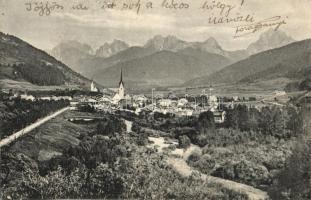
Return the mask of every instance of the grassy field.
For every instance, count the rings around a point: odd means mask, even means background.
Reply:
[[[226,84],[222,84],[212,85],[213,90],[212,91],[213,95],[230,97],[235,96],[265,98],[273,95],[276,90],[283,91],[285,87],[291,80],[284,78],[277,78],[279,79],[257,81],[253,83],[248,83]],[[190,87],[189,88],[185,87],[177,87],[159,88],[155,88],[155,94],[163,94],[164,97],[171,93],[178,96],[182,96],[186,94],[193,95],[198,95],[202,94],[202,91],[205,90],[205,94],[209,94],[209,84],[204,86]],[[151,97],[151,89],[139,90],[132,89],[127,91],[134,94],[143,93]]]
[[[87,114],[73,111],[68,111],[63,114],[51,120],[45,124],[41,126],[17,141],[10,147],[10,151],[22,153],[35,160],[45,160],[49,159],[53,156],[62,154],[63,151],[68,148],[72,145],[78,145],[80,141],[79,136],[83,134],[88,134],[94,131],[96,124],[74,124],[66,119],[79,115],[85,116]]]
[[[25,81],[17,81],[9,79],[0,79],[0,88],[8,90],[10,89],[26,91],[25,90],[33,91],[31,90],[47,91],[56,90],[58,89],[63,90],[67,88],[74,89],[78,89],[80,88],[76,85],[71,85],[65,86],[67,85],[55,86],[41,86],[35,85]]]

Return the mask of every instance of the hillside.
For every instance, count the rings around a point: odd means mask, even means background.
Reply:
[[[65,65],[49,55],[43,51],[36,48],[32,46],[26,42],[16,37],[9,35],[0,32],[0,79],[3,81],[12,81],[15,83],[30,83],[34,85],[47,86],[69,86],[80,87],[84,88],[89,86],[90,81],[81,75],[75,72]]]
[[[100,72],[109,67],[117,64],[120,63],[139,58],[153,54],[156,51],[154,51],[150,49],[145,49],[141,47],[131,47],[118,53],[112,56],[107,58],[91,56],[89,57],[84,59],[80,59],[78,65],[76,69],[76,71],[86,76],[87,77],[91,78],[95,77],[95,74],[102,73]],[[100,82],[102,81],[100,80],[96,80]]]
[[[311,65],[311,39],[293,43],[283,47],[271,50],[266,51],[252,56],[227,67],[209,76],[205,76],[186,82],[185,85],[203,85],[211,83],[209,82],[218,83],[227,83],[248,82],[252,82],[262,80],[278,78],[283,77],[288,78],[293,80],[301,78],[301,72]]]
[[[206,64],[206,68],[204,68],[204,72],[205,72],[208,74],[210,74],[219,70],[231,63],[231,60],[221,55],[214,53],[209,53],[205,51],[199,49],[195,49],[190,47],[187,48],[179,51],[177,53],[193,57],[205,64]]]
[[[100,83],[110,86],[114,86],[118,83],[120,70],[122,68],[124,72],[124,78],[127,85],[131,87],[142,87],[146,88],[153,86],[168,86],[181,84],[185,80],[189,80],[198,76],[201,74],[209,74],[226,65],[229,61],[223,57],[215,54],[211,54],[197,50],[187,49],[179,52],[163,51],[157,52],[151,55],[140,58],[138,58],[117,64],[106,69],[98,72],[94,77],[95,80],[101,81]]]

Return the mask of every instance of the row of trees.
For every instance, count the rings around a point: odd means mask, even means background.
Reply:
[[[250,131],[261,132],[262,134],[274,136],[278,138],[284,138],[296,135],[302,133],[302,116],[299,111],[292,107],[287,107],[281,108],[276,106],[270,107],[264,107],[260,110],[253,108],[249,108],[243,105],[239,105],[231,109],[227,109],[226,112],[227,113],[225,122],[222,127],[229,128],[238,129],[242,131]]]
[[[222,140],[226,141],[227,136],[225,135],[234,136],[230,133],[235,133],[233,142],[242,142],[250,138],[258,140],[263,140],[267,137],[273,137],[279,139],[288,139],[302,134],[304,109],[297,109],[289,106],[281,108],[276,106],[270,107],[264,107],[260,110],[253,108],[249,108],[244,105],[239,105],[231,109],[225,109],[226,113],[225,123],[221,124],[216,124],[215,122],[213,113],[209,111],[201,113],[198,117],[180,117],[168,114],[154,113],[153,117],[147,116],[143,118],[139,118],[136,120],[139,124],[150,127],[154,129],[159,129],[167,133],[173,133],[172,136],[177,138],[182,135],[187,135],[193,143],[203,146],[207,144],[207,139],[212,143],[217,143],[221,141],[211,141],[211,139],[221,140],[221,137],[226,137]]]

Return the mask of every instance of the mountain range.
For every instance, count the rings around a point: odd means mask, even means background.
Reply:
[[[89,45],[80,43],[80,45],[69,45],[64,47],[65,42],[57,46],[51,51],[51,54],[80,73],[87,77],[95,80],[104,85],[111,87],[115,87],[118,81],[116,80],[119,76],[119,72],[122,67],[125,71],[124,78],[128,83],[130,87],[147,87],[156,85],[161,86],[173,86],[179,85],[183,82],[187,82],[202,76],[207,76],[239,61],[246,59],[251,55],[292,43],[294,40],[282,31],[277,31],[269,30],[261,35],[258,40],[253,43],[246,49],[231,51],[224,50],[215,38],[211,37],[204,41],[200,42],[188,42],[171,35],[166,37],[157,35],[150,39],[142,46],[131,46],[126,43],[119,40],[115,40],[110,43],[106,43],[95,50],[90,50]],[[63,52],[58,49],[63,49],[67,52],[60,55],[54,52]],[[67,49],[72,47],[72,51]],[[139,73],[140,76],[134,75]],[[192,83],[197,83],[193,80]]]
[[[216,54],[212,54],[200,51],[201,50],[185,49],[178,52],[163,50],[147,56],[130,60],[126,62],[122,62],[102,70],[99,70],[94,77],[95,80],[102,80],[103,85],[110,85],[115,86],[116,82],[119,78],[120,70],[123,69],[125,75],[124,79],[129,87],[142,88],[160,86],[173,86],[182,84],[185,81],[199,76],[202,74],[207,74],[211,71],[215,71],[218,69],[214,66],[224,66],[229,62],[226,58]]]
[[[292,80],[307,80],[311,78],[307,75],[310,70],[311,40],[297,42],[282,32],[267,31],[261,35],[257,41],[253,43],[245,50],[231,51],[225,51],[213,37],[201,42],[188,42],[181,40],[174,36],[156,36],[147,41],[144,46],[131,46],[124,42],[117,40],[100,46],[96,51],[89,45],[74,41],[64,42],[54,48],[49,53],[61,61],[57,60],[45,52],[34,47],[19,38],[0,32],[0,80],[12,80],[16,82],[26,82],[37,85],[49,86],[58,85],[73,85],[83,88],[89,88],[90,80],[83,76],[91,78],[107,87],[116,87],[119,80],[120,70],[124,70],[124,77],[127,87],[147,88],[160,86],[165,87],[172,86],[205,85],[211,83],[246,83],[283,77]]]
[[[24,41],[14,36],[6,34],[0,32],[0,78],[1,82],[6,81],[13,82],[18,85],[18,84],[22,85],[26,83],[42,86],[62,86],[80,88],[87,88],[90,84],[90,80],[77,73],[67,66],[53,57],[49,55],[45,52],[36,48]]]
[[[258,81],[263,81],[281,78],[285,78],[293,81],[306,80],[311,79],[310,71],[311,73],[311,39],[301,41],[292,43],[285,46],[262,52],[251,56],[246,59],[240,61],[226,67],[212,74],[193,79],[185,83],[184,85],[206,85],[210,83],[228,83],[232,84],[239,83],[252,83]]]

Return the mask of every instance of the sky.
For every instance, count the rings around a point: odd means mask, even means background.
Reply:
[[[0,0],[0,31],[16,36],[43,50],[50,50],[62,41],[74,40],[91,45],[95,49],[106,42],[110,42],[114,39],[122,40],[132,45],[142,45],[149,39],[156,35],[173,35],[185,41],[204,41],[210,37],[214,37],[224,49],[229,50],[244,49],[251,43],[257,40],[260,34],[272,27],[265,27],[255,32],[242,37],[234,38],[237,26],[242,26],[257,23],[275,16],[279,16],[286,23],[281,25],[280,29],[285,32],[296,40],[301,40],[311,38],[311,11],[311,0],[224,0],[220,1],[214,0],[57,0],[45,1],[23,0]],[[252,16],[254,21],[252,22],[237,22],[217,24],[213,24],[209,23],[209,18],[212,17],[234,18],[247,15]],[[39,15],[40,9],[34,6],[40,5],[40,1],[50,6],[56,4],[62,6],[63,9],[53,9],[50,14],[46,16],[45,8],[43,16]],[[171,2],[184,3],[183,6],[188,8],[176,9],[163,7],[163,5],[170,5]],[[83,4],[89,8],[86,10],[82,10],[72,9],[73,5]],[[130,9],[126,8],[127,5],[139,2],[140,8],[137,14],[137,7]],[[107,4],[114,1],[116,6],[113,9],[107,8]],[[152,2],[152,8],[146,8],[147,2]],[[202,9],[204,3],[209,6]],[[106,5],[103,10],[102,5]]]

